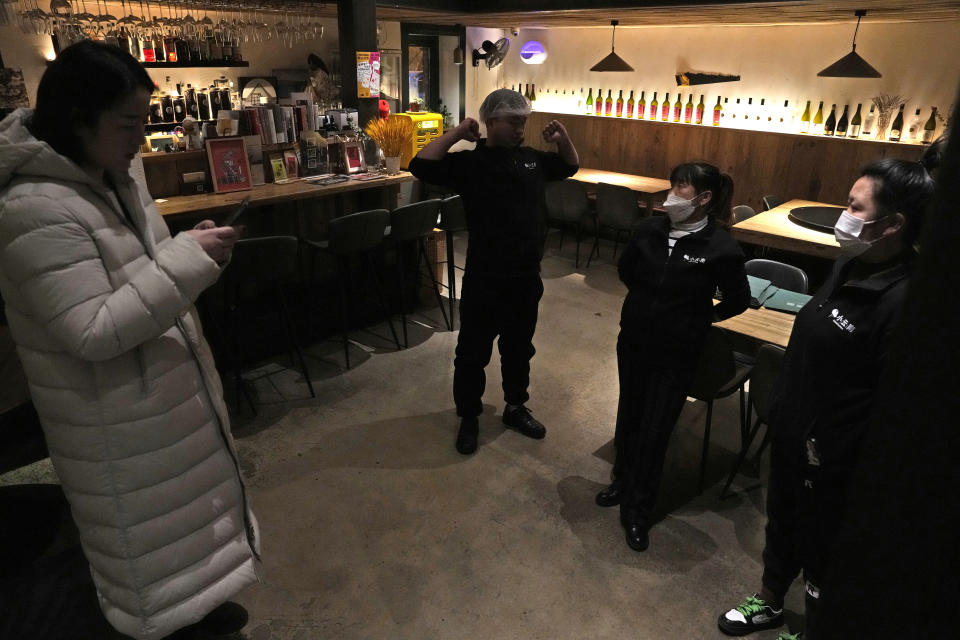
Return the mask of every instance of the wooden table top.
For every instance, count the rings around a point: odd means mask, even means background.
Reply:
[[[773,209],[759,213],[733,226],[732,235],[735,239],[742,242],[831,259],[835,259],[841,255],[841,250],[833,235],[805,227],[791,221],[788,216],[791,209],[804,206],[824,206],[833,207],[844,206],[796,199],[787,202]]]
[[[415,180],[409,172],[402,171],[396,175],[368,181],[351,180],[327,186],[321,186],[301,180],[285,184],[268,184],[256,186],[249,190],[218,194],[212,193],[187,196],[174,196],[156,201],[156,205],[162,216],[194,215],[222,213],[233,209],[245,198],[249,196],[251,207],[305,199],[324,197],[346,192],[397,185]]]
[[[794,315],[761,307],[758,309],[748,308],[741,314],[714,324],[724,329],[760,342],[771,343],[786,348],[790,337],[795,319]]]
[[[669,180],[586,168],[582,168],[570,179],[593,184],[604,183],[625,186],[636,192],[647,194],[659,193],[671,189]]]

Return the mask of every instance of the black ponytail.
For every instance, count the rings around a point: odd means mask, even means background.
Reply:
[[[679,165],[672,170],[670,178],[671,185],[686,184],[693,186],[697,194],[707,191],[712,193],[711,199],[707,206],[706,215],[714,219],[724,227],[729,228],[733,223],[732,204],[734,185],[732,178],[727,174],[721,173],[718,168],[710,164],[702,162],[686,163]]]

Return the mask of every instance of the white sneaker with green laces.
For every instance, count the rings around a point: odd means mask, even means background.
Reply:
[[[740,636],[764,629],[774,628],[783,625],[783,608],[776,609],[769,605],[756,594],[745,599],[741,604],[721,615],[718,620],[718,626],[720,630],[729,635]]]

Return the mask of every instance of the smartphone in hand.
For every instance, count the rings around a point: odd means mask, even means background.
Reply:
[[[230,214],[224,221],[221,226],[233,226],[240,217],[249,207],[250,198],[248,195],[240,204],[237,209]]]

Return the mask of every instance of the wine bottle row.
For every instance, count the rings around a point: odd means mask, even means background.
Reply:
[[[220,110],[229,110],[238,108],[240,101],[236,91],[227,86],[221,86],[220,81],[206,88],[196,88],[191,84],[177,83],[175,90],[167,77],[163,91],[157,86],[151,98],[149,117],[149,124],[172,123],[179,123],[189,116],[197,120],[216,120]]]
[[[163,62],[185,64],[213,63],[218,62],[230,63],[243,61],[239,35],[228,36],[210,29],[201,30],[192,36],[168,35],[162,36],[146,32],[141,35],[121,27],[107,31],[99,31],[96,39],[130,53],[135,58],[145,63]],[[54,50],[58,55],[60,50],[87,37],[82,31],[57,28],[53,34]]]
[[[923,120],[919,107],[909,125],[904,120],[904,105],[900,105],[899,112],[888,128],[878,120],[875,106],[871,105],[865,116],[862,103],[857,104],[854,114],[850,116],[850,105],[845,105],[839,114],[836,103],[832,105],[828,115],[824,118],[824,102],[820,100],[818,109],[811,115],[811,100],[799,115],[788,99],[781,104],[761,98],[755,103],[752,97],[744,99],[718,96],[712,109],[704,102],[705,94],[700,94],[698,102],[694,102],[694,93],[689,93],[686,102],[678,91],[673,102],[669,91],[659,100],[659,92],[654,91],[648,103],[645,90],[640,91],[639,99],[635,99],[635,93],[632,89],[625,100],[622,88],[614,98],[613,89],[607,89],[605,97],[602,89],[583,91],[549,89],[538,91],[533,83],[515,86],[530,102],[534,109],[599,116],[712,126],[819,135],[856,139],[872,138],[894,142],[930,143],[935,139],[938,126],[937,107],[932,107],[929,117]]]

